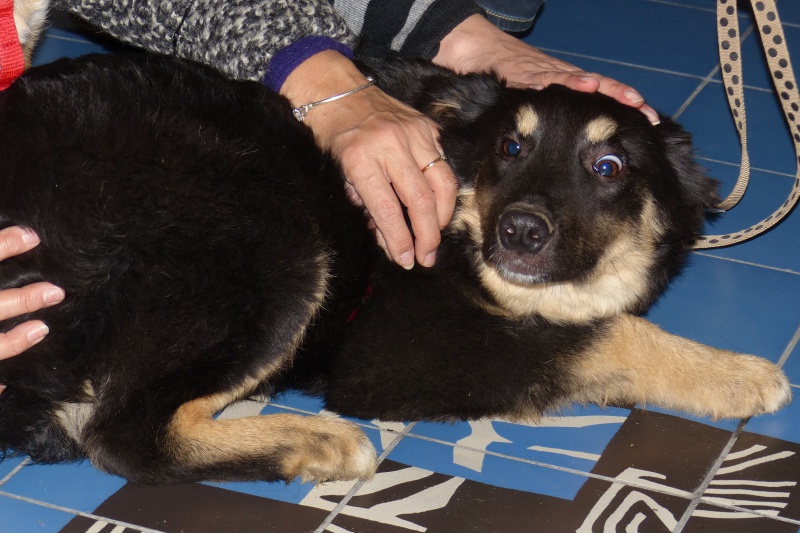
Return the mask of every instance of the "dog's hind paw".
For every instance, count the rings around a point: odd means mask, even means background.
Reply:
[[[330,415],[307,417],[309,432],[302,436],[304,441],[285,457],[283,462],[284,472],[287,479],[298,477],[304,482],[320,482],[355,479],[372,479],[377,468],[377,457],[374,447],[364,433],[354,424]]]

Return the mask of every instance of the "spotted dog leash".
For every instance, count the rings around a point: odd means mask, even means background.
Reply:
[[[692,246],[696,249],[719,248],[743,242],[765,232],[774,226],[790,212],[800,197],[800,99],[781,24],[774,0],[750,0],[775,88],[783,109],[784,115],[791,132],[798,164],[794,184],[787,200],[771,215],[757,224],[738,232],[721,235],[706,235],[698,237]],[[725,211],[735,206],[743,196],[749,180],[750,165],[747,147],[746,120],[741,62],[740,38],[736,0],[717,0],[717,25],[722,76],[730,108],[739,133],[742,149],[742,154],[740,175],[734,188],[728,197],[719,204],[718,209]]]
[[[4,90],[21,74],[24,69],[24,62],[23,55],[13,17],[14,5],[13,0],[0,0],[0,90]]]

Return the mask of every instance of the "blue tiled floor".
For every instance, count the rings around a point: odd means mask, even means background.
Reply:
[[[384,424],[361,421],[383,460],[377,477],[370,483],[292,484],[241,483],[155,488],[130,486],[87,465],[33,466],[18,458],[0,462],[0,532],[9,533],[72,531],[252,531],[242,521],[244,515],[269,531],[604,531],[800,531],[800,401],[775,414],[746,421],[699,420],[659,410],[576,408],[535,427],[500,421],[481,421],[468,424]],[[527,41],[575,64],[632,83],[660,112],[675,116],[694,134],[701,163],[729,189],[738,174],[739,146],[717,71],[714,4],[713,0],[549,0]],[[796,211],[778,228],[750,243],[695,254],[689,267],[647,316],[667,330],[721,348],[757,354],[783,365],[798,397],[800,391],[800,218]],[[760,221],[783,201],[794,179],[794,155],[757,48],[757,37],[749,33],[743,45],[753,182],[742,204],[709,226],[712,232],[727,232]],[[104,41],[91,39],[62,19],[49,32],[37,56],[36,63],[115,48]],[[779,7],[794,58],[800,57],[800,2],[780,0]],[[249,404],[252,411],[320,412],[320,403],[294,394],[276,398],[272,405]],[[742,32],[751,24],[748,15],[741,16]]]

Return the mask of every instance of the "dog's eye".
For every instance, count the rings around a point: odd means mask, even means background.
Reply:
[[[624,162],[621,157],[613,154],[608,154],[597,159],[593,165],[593,170],[599,175],[604,178],[613,178],[617,176],[623,168]]]
[[[521,150],[521,145],[516,141],[512,139],[506,139],[501,142],[501,150],[504,155],[512,157],[516,157],[520,154]]]

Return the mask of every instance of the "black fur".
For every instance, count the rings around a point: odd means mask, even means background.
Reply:
[[[608,316],[590,316],[585,320],[556,320],[538,313],[515,317],[490,309],[506,307],[479,282],[478,269],[496,252],[487,237],[481,249],[467,230],[453,223],[445,232],[435,268],[406,272],[385,259],[375,245],[362,211],[347,202],[338,165],[316,147],[309,131],[291,117],[288,102],[255,83],[230,82],[205,67],[165,57],[134,55],[65,60],[29,71],[0,97],[0,226],[21,225],[35,229],[43,243],[31,252],[0,263],[0,289],[46,279],[65,288],[66,302],[35,314],[51,327],[47,339],[22,356],[0,361],[0,381],[9,387],[0,397],[0,448],[29,454],[42,463],[90,456],[104,469],[139,480],[161,482],[211,477],[218,479],[271,478],[272,456],[254,471],[234,461],[187,473],[176,462],[165,436],[175,411],[186,402],[232,391],[271,365],[280,369],[261,384],[261,390],[298,386],[325,397],[329,407],[349,415],[390,419],[453,419],[540,412],[568,401],[572,392],[564,374],[606,330]],[[646,288],[619,313],[645,310],[679,268],[688,253],[684,243],[701,229],[704,208],[716,200],[715,185],[694,166],[688,136],[671,121],[653,128],[640,113],[600,95],[578,94],[556,86],[540,92],[507,88],[491,76],[458,76],[423,62],[374,63],[382,88],[437,119],[442,127],[442,146],[464,189],[475,188],[484,235],[493,234],[498,216],[515,201],[547,211],[557,227],[546,263],[525,274],[536,284],[587,279],[621,227],[637,228],[646,200],[652,199],[662,231],[655,245]],[[608,115],[621,126],[606,149],[626,154],[626,178],[613,182],[600,181],[584,164],[597,150],[579,139],[588,119]],[[498,143],[515,134],[515,114],[523,105],[532,105],[544,127],[521,141],[523,154],[510,159],[498,151]],[[56,413],[64,404],[91,403],[92,415],[78,437],[67,433]],[[326,280],[324,303],[305,330],[319,278]],[[295,335],[304,335],[298,354],[288,350]],[[6,331],[28,316],[2,322]]]

